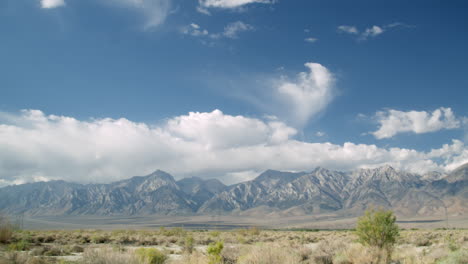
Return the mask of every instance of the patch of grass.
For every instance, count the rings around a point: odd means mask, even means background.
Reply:
[[[8,246],[8,250],[11,251],[24,251],[29,250],[30,246],[30,245],[27,241],[23,240],[20,240],[20,241],[13,243],[9,244]]]
[[[451,252],[448,256],[440,261],[437,262],[437,264],[463,264],[468,263],[468,250],[459,250],[457,251]]]
[[[218,264],[222,263],[222,258],[221,253],[224,247],[224,243],[220,241],[218,241],[218,242],[210,244],[207,249],[207,253],[209,257],[209,264]]]
[[[140,248],[135,251],[135,253],[138,257],[140,263],[149,264],[162,264],[166,262],[168,258],[168,256],[162,252],[154,248]]]
[[[188,235],[185,239],[183,247],[184,251],[189,253],[190,255],[193,251],[194,249],[194,239],[192,235]]]
[[[130,252],[125,252],[114,250],[111,248],[106,247],[104,248],[94,248],[86,249],[83,255],[82,264],[141,264],[137,256]]]
[[[109,237],[105,234],[100,235],[98,234],[94,235],[90,239],[92,243],[101,244],[106,243],[110,241]]]

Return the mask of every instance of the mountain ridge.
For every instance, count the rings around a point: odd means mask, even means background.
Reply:
[[[309,172],[291,172],[267,170],[252,180],[226,186],[217,179],[187,178],[176,181],[173,176],[166,172],[158,170],[146,176],[138,176],[106,184],[83,184],[66,182],[61,180],[46,182],[30,183],[0,188],[0,211],[10,214],[44,215],[188,215],[239,214],[263,214],[268,211],[281,215],[318,215],[326,213],[357,215],[370,206],[380,206],[391,209],[400,214],[408,216],[424,216],[447,213],[454,215],[468,214],[468,164],[465,164],[445,176],[437,173],[423,175],[396,170],[389,165],[373,169],[361,169],[348,172],[335,171],[319,167]]]

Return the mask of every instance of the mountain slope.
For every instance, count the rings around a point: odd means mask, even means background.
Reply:
[[[196,209],[197,209],[213,196],[223,191],[227,187],[222,183],[216,179],[203,180],[203,179],[196,177],[187,178],[177,181],[177,184],[183,192],[191,198],[196,204]]]
[[[137,176],[124,180],[107,184],[90,184],[86,185],[56,181],[25,184],[0,188],[0,211],[11,214],[46,215],[150,215],[154,214],[171,215],[216,214],[247,214],[259,216],[270,214],[291,215],[330,214],[351,216],[360,214],[369,206],[390,208],[400,215],[411,216],[444,216],[446,211],[449,215],[461,215],[468,214],[468,165],[466,164],[447,175],[433,173],[421,175],[396,170],[389,166],[372,169],[362,169],[350,172],[341,172],[318,168],[310,172],[285,172],[270,170],[266,171],[253,180],[225,187],[219,180],[205,180],[195,177],[175,181],[171,175],[160,170],[146,176]]]

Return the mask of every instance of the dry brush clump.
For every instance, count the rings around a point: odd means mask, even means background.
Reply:
[[[117,250],[110,247],[105,247],[101,248],[89,248],[84,251],[82,260],[82,264],[139,264],[139,258],[133,252]]]
[[[25,263],[29,261],[66,264],[63,260],[67,256],[75,255],[79,258],[72,262],[77,264],[126,263],[138,263],[147,262],[154,257],[144,260],[143,255],[152,255],[146,251],[156,249],[163,255],[160,262],[152,263],[183,264],[224,264],[247,263],[252,264],[273,263],[287,263],[310,264],[322,263],[345,264],[376,264],[381,253],[378,247],[359,243],[359,237],[356,231],[290,231],[268,230],[252,231],[248,229],[231,231],[188,231],[180,229],[164,229],[160,230],[126,230],[112,231],[90,230],[37,231],[19,230],[14,232],[9,244],[0,246],[0,257],[14,259],[16,258],[15,262],[9,261],[3,263]],[[401,230],[393,248],[392,263],[417,264],[466,263],[466,252],[468,248],[468,230]],[[238,241],[239,236],[245,239],[244,244]],[[104,243],[99,242],[101,238],[105,239]],[[381,263],[388,261],[381,258]],[[137,253],[140,248],[143,253]],[[5,251],[10,247],[10,252]]]
[[[278,244],[275,243],[271,244],[262,244],[249,247],[248,251],[241,255],[238,259],[237,263],[242,264],[295,264],[300,263],[301,260],[299,255],[294,249],[290,248],[280,247]]]
[[[0,214],[0,243],[7,243],[11,240],[13,233],[14,227],[11,223],[7,217]]]

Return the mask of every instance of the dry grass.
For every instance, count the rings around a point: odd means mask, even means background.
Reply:
[[[239,257],[237,263],[242,264],[295,264],[301,262],[299,255],[292,249],[284,248],[274,243],[272,244],[264,244],[251,247],[249,251]]]
[[[181,258],[174,260],[169,263],[173,264],[204,264],[208,263],[209,260],[207,256],[204,254],[200,252],[195,251],[190,254],[185,254],[181,256]]]
[[[363,246],[357,242],[357,236],[351,231],[324,231],[316,232],[294,231],[278,231],[251,229],[228,231],[213,231],[209,232],[187,231],[180,229],[162,229],[158,230],[127,230],[105,231],[96,230],[54,231],[15,231],[9,242],[14,245],[25,242],[29,244],[29,251],[20,252],[16,251],[18,247],[6,245],[0,246],[0,264],[9,263],[33,264],[38,263],[81,263],[85,264],[128,263],[142,263],[135,251],[142,247],[155,248],[169,256],[166,264],[208,264],[210,259],[206,251],[209,244],[218,241],[224,241],[224,248],[221,253],[221,263],[226,264],[244,263],[253,264],[267,263],[271,264],[280,263],[314,264],[319,263],[348,264],[357,264],[376,263],[378,253],[375,249]],[[468,263],[468,230],[403,230],[394,251],[392,262],[402,264],[441,264]],[[74,257],[73,262],[60,260],[66,256]]]
[[[92,248],[85,250],[81,263],[86,264],[139,264],[139,257],[132,252],[124,251],[108,247],[103,248]]]
[[[13,225],[12,225],[7,217],[3,216],[0,213],[0,243],[6,243],[10,241],[12,237],[13,233]]]

